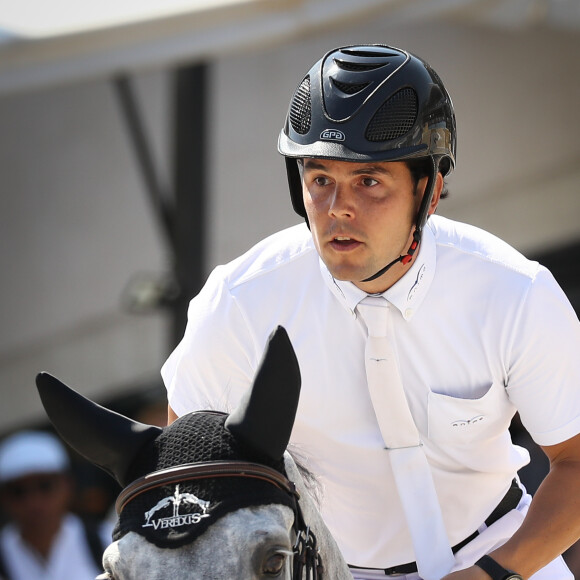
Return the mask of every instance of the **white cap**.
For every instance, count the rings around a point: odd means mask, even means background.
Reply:
[[[30,475],[42,473],[55,473],[67,471],[69,467],[69,459],[64,447],[57,437],[47,432],[35,431],[24,431],[11,436],[0,443],[0,483]]]

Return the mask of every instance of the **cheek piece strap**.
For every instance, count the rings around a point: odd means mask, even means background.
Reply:
[[[423,229],[428,217],[428,212],[433,196],[439,162],[439,160],[431,156],[432,168],[421,204],[417,216],[415,224],[415,229],[413,233],[413,239],[408,249],[406,254],[400,256],[388,264],[373,275],[361,281],[366,282],[372,281],[378,278],[388,271],[394,265],[399,262],[407,264],[411,261],[420,243]]]

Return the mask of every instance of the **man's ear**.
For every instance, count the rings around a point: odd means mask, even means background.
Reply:
[[[444,179],[441,173],[438,171],[436,178],[433,195],[428,212],[428,216],[434,214],[441,198],[441,194],[443,190],[444,184]]]

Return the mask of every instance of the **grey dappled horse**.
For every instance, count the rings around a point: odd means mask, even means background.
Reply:
[[[285,580],[353,580],[349,570],[306,488],[297,466],[286,450],[295,417],[300,390],[300,375],[295,355],[285,330],[279,327],[271,336],[251,390],[231,415],[210,411],[192,412],[164,428],[142,424],[97,405],[46,373],[38,374],[37,386],[48,416],[64,440],[83,456],[112,475],[124,488],[116,503],[118,518],[111,544],[103,555],[104,573],[98,578],[112,580],[161,579],[184,580],[263,580],[277,578]]]

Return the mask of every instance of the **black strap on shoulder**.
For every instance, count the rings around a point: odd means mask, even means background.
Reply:
[[[0,544],[0,580],[11,580],[8,574],[5,563],[3,553],[2,547]]]
[[[92,557],[99,571],[103,569],[102,558],[104,551],[106,547],[103,543],[96,524],[94,522],[83,520],[86,539]]]

